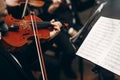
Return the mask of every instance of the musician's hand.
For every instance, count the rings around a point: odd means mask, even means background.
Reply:
[[[51,21],[51,25],[53,25],[53,29],[50,33],[50,39],[54,38],[61,30],[59,29],[62,27],[62,23],[58,21],[52,20]]]
[[[62,27],[62,23],[59,21],[55,21],[54,19],[52,20],[51,21],[51,25],[53,25],[54,29],[55,32],[56,30],[56,33],[60,32],[60,28]]]
[[[57,3],[62,3],[62,0],[52,0],[52,3],[56,4]]]
[[[49,13],[53,13],[60,5],[62,2],[61,0],[52,0],[52,4],[49,6],[48,11]]]
[[[77,34],[77,32],[74,28],[70,28],[68,31],[68,32],[71,37]]]
[[[20,3],[19,2],[21,1],[17,0],[5,0],[7,5],[12,7],[16,6],[20,6]]]

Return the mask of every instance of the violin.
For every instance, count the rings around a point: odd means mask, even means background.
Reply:
[[[18,19],[16,19],[13,17],[11,16],[13,15],[7,15],[5,18],[6,25],[7,24],[10,28],[10,26],[13,27],[11,25],[15,26],[16,24],[18,28],[13,29],[15,28],[11,29],[13,30],[8,31],[6,35],[4,36],[3,37],[3,41],[4,41],[11,46],[16,47],[20,47],[24,45],[28,42],[28,40],[32,39],[30,38],[34,36],[32,28],[30,16],[25,16],[22,20]],[[47,29],[46,27],[40,28],[38,27],[38,32],[37,36],[41,39],[48,39],[50,36],[50,31],[48,27],[52,26],[49,24],[51,23],[47,24]],[[39,23],[40,25],[40,21],[42,24],[43,21],[39,18],[36,16],[32,16],[36,18],[33,19],[33,21],[36,21],[37,26],[40,26]]]
[[[12,7],[19,6],[22,4],[26,3],[27,0],[6,0],[6,3],[7,5]],[[45,3],[44,0],[28,0],[28,4],[35,7],[42,7],[44,4]]]

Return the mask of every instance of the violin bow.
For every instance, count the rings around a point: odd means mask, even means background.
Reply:
[[[41,72],[42,72],[42,76],[43,80],[48,80],[46,72],[45,63],[44,65],[44,60],[41,47],[40,43],[40,39],[38,35],[38,32],[36,23],[35,19],[32,18],[34,18],[35,14],[34,16],[34,11],[31,15],[31,19],[33,31],[35,39],[36,46],[39,60],[40,64]],[[33,19],[35,21],[35,22],[34,24]]]
[[[31,23],[32,21],[32,27],[34,35],[36,45],[38,56],[39,61],[42,74],[42,76],[43,80],[48,80],[46,72],[45,64],[44,63],[44,59],[42,53],[42,51],[40,43],[40,38],[38,36],[38,32],[36,23],[36,19],[33,19],[33,15],[34,17],[35,15],[33,11],[32,14],[30,12]],[[26,10],[27,8],[28,0],[26,0],[23,12],[22,17],[22,19],[25,15]],[[35,22],[35,23],[34,24],[34,22]]]
[[[26,0],[23,12],[22,17],[22,19],[25,15],[26,10],[27,8],[28,0]]]

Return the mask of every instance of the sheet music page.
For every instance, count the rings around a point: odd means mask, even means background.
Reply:
[[[76,54],[79,56],[80,56],[90,61],[107,69],[119,75],[120,75],[120,20],[109,18],[101,16],[97,21],[91,30],[81,46],[78,50]]]

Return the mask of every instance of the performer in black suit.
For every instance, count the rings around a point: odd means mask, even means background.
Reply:
[[[57,46],[56,52],[57,51],[56,53],[59,58],[60,56],[61,61],[61,65],[58,67],[62,67],[62,68],[67,76],[67,77],[72,78],[76,79],[74,78],[76,78],[76,74],[74,72],[71,67],[73,59],[75,59],[76,55],[75,57],[75,50],[69,40],[69,36],[70,37],[67,33],[66,35],[66,32],[61,30],[61,31],[58,35],[53,38],[55,39],[53,39],[48,42],[46,43],[48,44],[43,44],[42,47],[43,53],[48,49],[50,49],[52,44],[54,43],[57,44],[58,48]],[[24,7],[24,3],[23,5],[14,7],[8,7],[8,12],[12,14],[15,18],[20,18]],[[42,20],[47,21],[51,20],[51,19],[55,17],[53,17],[50,19],[49,17],[49,20],[44,19],[48,17],[46,16],[50,16],[46,14],[46,12],[42,11],[45,9],[40,8],[42,7],[37,8],[33,6],[29,6],[29,9],[33,10],[35,12],[36,16],[40,17]],[[33,45],[32,46],[31,44],[32,48],[26,50],[29,50],[30,54],[31,52],[35,53]],[[26,15],[28,11],[29,13],[29,10],[27,10]],[[50,61],[52,60],[49,60],[46,62]],[[50,68],[50,66],[47,67]],[[15,11],[18,10],[20,11]],[[23,51],[22,49],[21,52]],[[57,53],[59,52],[60,54]],[[61,55],[62,52],[62,57]],[[52,70],[51,72],[53,72]],[[70,21],[71,23],[71,20]]]
[[[19,61],[17,64],[17,62],[12,56],[4,47],[0,41],[0,66],[1,64],[0,69],[0,80],[35,80],[33,78],[29,79],[31,78],[27,76],[29,75],[26,75],[26,74],[23,70],[20,64],[19,65]],[[4,31],[4,27],[3,29],[4,25],[4,19],[7,14],[6,5],[4,0],[0,0],[0,28],[1,32],[0,33]]]
[[[0,79],[3,80],[35,80],[34,77],[31,76],[30,78],[23,70],[20,64],[18,63],[17,62],[10,54],[6,49],[5,51],[5,47],[4,49],[2,45],[0,45],[0,66],[1,64],[0,69]]]
[[[38,69],[36,70],[40,69],[38,58],[36,53],[34,53],[34,51],[31,52],[28,50],[34,47],[31,47],[26,46],[26,48],[21,48],[20,50],[22,51],[17,52],[13,52],[13,53],[8,51],[7,46],[8,46],[10,45],[5,45],[7,44],[3,42],[3,38],[1,41],[0,39],[0,66],[1,64],[0,69],[0,80],[36,80],[36,78],[34,75],[33,77],[32,70],[36,71],[34,70]],[[0,33],[2,33],[2,36],[1,38],[5,36],[7,36],[3,33],[5,30],[7,34],[8,26],[5,24],[4,19],[7,14],[6,4],[4,0],[0,0]],[[47,71],[53,68],[55,71],[51,72],[56,74],[58,72],[55,70],[59,70],[59,64],[56,60],[56,59],[45,55],[43,56],[47,59],[45,59],[45,62],[48,61],[50,62],[46,63],[46,66],[49,66],[49,69]],[[56,36],[60,31],[60,26],[62,26],[60,22],[58,22],[54,21],[56,22],[51,22],[55,28],[55,30],[54,30],[52,35],[50,35],[51,40],[54,36]],[[54,75],[55,77],[51,76],[53,75],[52,74],[48,75],[49,79],[50,80],[58,80],[59,78],[55,75]],[[58,63],[56,64],[52,65],[54,64],[52,63]],[[58,79],[55,78],[57,77]],[[30,45],[32,46],[32,44]],[[37,66],[36,64],[37,62]]]

